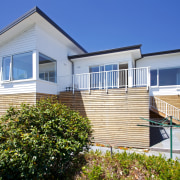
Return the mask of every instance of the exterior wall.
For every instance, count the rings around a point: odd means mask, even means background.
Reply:
[[[173,54],[168,54],[152,56],[148,56],[136,61],[136,67],[149,67],[152,69],[167,68],[180,67],[180,53],[175,53]],[[150,90],[150,94],[151,96],[168,95],[180,95],[180,86],[152,86]]]
[[[27,103],[31,105],[35,104],[36,102],[36,93],[19,93],[17,94],[1,95],[0,96],[0,116],[4,114],[5,114],[6,110],[8,109],[10,105],[15,106],[19,108],[22,103]]]
[[[130,53],[122,53],[123,52],[119,53],[108,54],[93,56],[81,58],[79,59],[73,60],[74,64],[74,74],[89,73],[89,67],[93,66],[109,64],[118,64],[122,63],[123,64],[128,63],[128,67],[131,68],[132,68],[133,64],[133,59]]]
[[[72,64],[68,59],[67,57],[69,53],[75,53],[70,51],[73,51],[71,50],[64,45],[63,45],[61,41],[51,35],[40,27],[38,26],[36,26],[37,32],[37,50],[41,53],[52,58],[57,61],[57,86],[54,85],[53,90],[54,88],[53,93],[55,92],[57,95],[57,92],[61,91],[65,91],[66,87],[72,86]],[[37,86],[37,92],[39,93],[43,93],[52,94],[51,89],[52,91],[52,86],[53,82],[51,85],[48,83],[50,82],[44,82],[40,83],[41,80],[39,80]],[[51,86],[50,88],[48,87],[49,85]],[[56,90],[54,89],[57,88]]]
[[[105,144],[109,144],[113,146],[139,147],[148,148],[150,143],[149,127],[138,127],[137,124],[149,125],[149,124],[146,120],[141,120],[140,117],[144,118],[149,119],[149,94],[145,88],[128,88],[128,92],[126,93],[124,88],[121,89],[109,89],[107,94],[105,90],[92,90],[90,95],[88,91],[76,91],[74,95],[70,92],[64,92],[60,93],[59,100],[75,110],[78,110],[83,116],[87,116],[91,122],[93,127],[94,132],[93,133],[95,143]]]
[[[0,116],[4,115],[9,107],[12,106],[19,108],[22,103],[26,103],[32,105],[34,104],[42,98],[53,97],[53,98],[58,96],[55,96],[51,94],[35,93],[17,93],[12,94],[0,95]]]
[[[2,59],[4,56],[8,56],[11,55],[25,52],[32,51],[35,49],[36,45],[36,35],[35,26],[32,26],[31,28],[26,31],[21,32],[19,35],[2,46],[0,46],[0,69],[2,69]],[[9,83],[7,82],[5,83],[1,81],[1,72],[0,75],[0,94],[8,94],[25,93],[34,92],[36,91],[35,82],[32,80],[22,80],[14,82]]]
[[[179,66],[180,68],[180,53],[175,53],[173,54],[168,54],[152,56],[148,56],[136,61],[136,67],[150,67],[152,69],[164,68],[175,67]]]

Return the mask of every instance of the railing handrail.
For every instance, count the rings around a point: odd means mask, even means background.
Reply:
[[[113,70],[107,71],[93,72],[86,73],[74,74],[75,76],[78,75],[84,75],[95,74],[98,73],[96,74],[104,73],[108,72],[107,73],[109,72],[113,72],[126,71],[136,70],[141,69],[147,69],[150,67],[139,67],[137,68],[133,68],[125,69]]]
[[[180,118],[180,109],[173,105],[168,103],[168,102],[165,101],[160,99],[161,98],[155,97],[151,97],[152,99],[150,101],[150,107],[151,107],[163,113],[167,116],[173,116],[174,118],[179,120]],[[161,105],[159,107],[158,105],[159,101]],[[165,109],[163,108],[161,107],[165,107]],[[156,106],[153,105],[156,104]]]

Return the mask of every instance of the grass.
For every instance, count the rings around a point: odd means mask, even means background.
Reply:
[[[112,155],[107,151],[104,155],[99,151],[94,152],[90,150],[90,152],[80,156],[74,164],[67,171],[64,176],[64,179],[87,180],[85,179],[94,180],[99,180],[104,179],[108,180],[129,179],[127,180],[134,179],[142,180],[147,179],[165,179],[180,180],[180,161],[176,160],[167,159],[161,156],[147,156],[144,154],[137,154],[135,153],[129,154],[125,151],[122,153],[117,153]]]

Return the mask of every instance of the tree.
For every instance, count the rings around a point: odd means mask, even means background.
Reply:
[[[40,101],[35,105],[31,106],[26,104],[22,104],[20,110],[13,107],[10,107],[5,115],[1,118],[0,129],[0,176],[4,179],[34,179],[49,178],[53,179],[53,177],[57,178],[63,175],[65,170],[77,156],[81,152],[88,149],[91,142],[91,136],[92,132],[90,122],[87,118],[83,118],[79,113],[69,109],[69,108],[64,105],[50,99]]]

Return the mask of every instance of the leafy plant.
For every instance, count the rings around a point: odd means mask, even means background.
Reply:
[[[13,107],[10,107],[5,116],[1,117],[0,130],[0,178],[5,179],[56,179],[63,176],[63,174],[68,167],[74,162],[79,153],[88,149],[88,147],[91,142],[91,133],[92,135],[91,126],[89,120],[80,116],[79,113],[71,110],[65,106],[51,99],[42,100],[32,107],[26,104],[22,104],[20,111]]]
[[[160,179],[164,180],[168,179],[172,180],[176,179],[180,179],[180,163],[177,159],[176,161],[169,159],[168,160],[161,156],[147,156],[144,154],[132,153],[130,154],[125,151],[122,153],[114,153],[112,159],[110,153],[108,151],[104,154],[98,151],[94,152],[92,151],[84,156],[87,161],[87,164],[83,167],[79,175],[73,179],[106,179],[110,180],[119,179]]]

